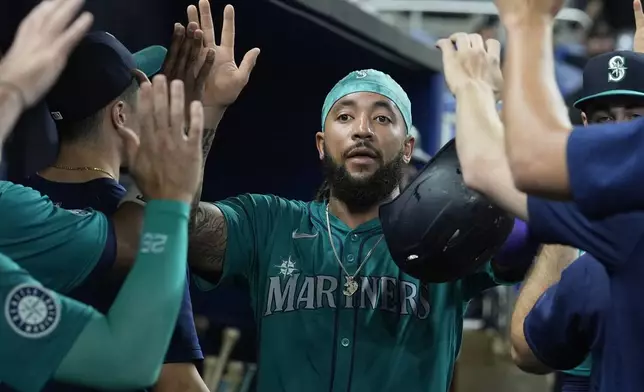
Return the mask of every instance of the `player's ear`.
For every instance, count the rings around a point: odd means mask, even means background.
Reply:
[[[404,142],[403,153],[403,158],[404,162],[408,164],[411,160],[413,151],[415,144],[415,138],[412,136],[408,135],[405,140]]]
[[[587,116],[585,112],[581,112],[581,116],[584,126],[588,126],[588,120]]]
[[[316,135],[316,147],[318,151],[320,160],[323,160],[325,155],[324,150],[325,137],[324,132],[317,132]]]
[[[125,107],[125,103],[119,99],[118,101],[114,102],[109,111],[111,121],[114,128],[118,129],[121,127],[125,126],[126,120]]]

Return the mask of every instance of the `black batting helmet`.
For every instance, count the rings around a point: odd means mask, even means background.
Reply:
[[[382,205],[379,211],[382,228],[390,253],[401,270],[425,282],[445,282],[457,280],[475,271],[491,258],[496,251],[501,247],[513,228],[514,220],[512,216],[491,203],[485,196],[466,187],[463,180],[454,139],[452,139],[435,155],[412,182],[392,201]]]

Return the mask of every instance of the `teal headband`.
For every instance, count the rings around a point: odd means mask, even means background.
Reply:
[[[408,133],[412,124],[411,107],[411,103],[407,95],[400,85],[392,78],[388,75],[380,71],[371,69],[363,70],[353,71],[337,83],[329,93],[325,99],[322,111],[322,130],[324,130],[324,126],[327,115],[335,103],[346,95],[359,92],[369,92],[379,94],[389,99],[394,103],[401,113],[404,119]]]

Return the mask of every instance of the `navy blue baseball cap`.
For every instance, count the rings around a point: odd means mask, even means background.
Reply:
[[[593,57],[588,62],[584,69],[583,76],[583,81],[582,98],[578,100],[574,103],[574,107],[580,109],[584,107],[588,102],[598,98],[607,97],[622,96],[641,97],[644,101],[644,78],[641,77],[644,73],[644,54],[628,51],[614,51]]]
[[[52,118],[57,122],[75,121],[84,119],[97,112],[115,99],[129,87],[134,79],[133,70],[138,69],[144,72],[149,78],[160,71],[167,52],[163,46],[151,46],[133,54],[117,39],[111,34],[101,31],[96,31],[87,34],[72,53],[62,74],[46,98]]]

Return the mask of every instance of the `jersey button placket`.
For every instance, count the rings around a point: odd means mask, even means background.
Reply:
[[[341,293],[345,280],[343,275],[339,288],[341,301],[338,305],[340,311],[337,314],[337,319],[338,325],[335,343],[337,346],[335,363],[332,392],[347,391],[350,379],[355,346],[354,338],[355,332],[356,313],[361,311],[354,308],[359,305],[360,293],[360,289],[352,296],[348,297]],[[358,254],[360,247],[360,236],[350,232],[344,239],[344,251],[342,256],[342,261],[346,268],[348,274],[352,276],[356,272],[358,260]]]

